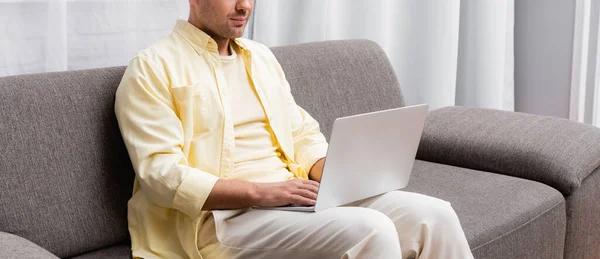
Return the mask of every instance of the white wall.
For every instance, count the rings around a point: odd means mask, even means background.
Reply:
[[[568,118],[569,114],[569,108],[573,43],[575,0],[517,0],[515,4],[515,111]]]
[[[596,80],[596,66],[597,62],[596,58],[599,50],[598,47],[598,36],[600,20],[600,1],[592,0],[591,3],[591,16],[590,23],[589,46],[589,52],[587,81],[585,107],[585,111],[593,111],[594,107],[594,97]],[[586,112],[585,115],[584,122],[592,124],[594,112]]]

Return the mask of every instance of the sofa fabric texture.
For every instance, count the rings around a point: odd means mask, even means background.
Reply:
[[[0,258],[8,258],[31,259],[53,259],[51,258],[59,259],[57,257],[46,250],[28,240],[18,236],[4,232],[0,232]]]
[[[458,215],[474,255],[479,258],[595,258],[600,252],[600,169],[600,129],[561,119],[483,109],[450,107],[433,111],[429,114],[409,185],[406,190],[433,196],[449,201]],[[114,96],[125,67],[15,76],[0,78],[0,194],[0,257],[39,258],[131,258],[127,225],[127,201],[131,196],[134,173],[120,135],[114,113]],[[405,106],[397,78],[383,50],[373,42],[364,40],[348,40],[304,44],[272,48],[286,74],[297,103],[317,119],[324,134],[329,138],[334,118]]]
[[[497,174],[417,160],[414,167],[409,184],[405,190],[416,192],[440,198],[450,202],[460,220],[474,255],[484,255],[475,258],[561,258],[554,255],[562,256],[566,223],[565,216],[565,202],[560,192],[546,185],[533,181]],[[536,254],[553,255],[548,257],[531,257]]]
[[[595,259],[600,258],[600,246],[598,242],[600,239],[600,231],[598,228],[600,225],[600,169],[598,169],[585,179],[584,179],[578,191],[567,197],[567,204],[566,213],[569,220],[567,227],[567,231],[565,249],[565,259]]]
[[[394,71],[385,53],[375,42],[364,40],[346,40],[299,44],[292,46],[276,47],[272,50],[285,72],[296,102],[320,123],[321,131],[329,141],[333,122],[336,118],[346,116],[394,108],[403,107],[405,103]]]
[[[118,246],[113,246],[86,253],[75,257],[70,257],[73,259],[109,259],[107,258],[114,259],[132,259],[131,251],[131,247],[128,245],[116,245]]]
[[[125,69],[121,67],[79,71],[16,76],[0,78],[0,155],[0,230],[23,237],[61,257],[67,257],[115,244],[128,242],[129,237],[126,218],[126,203],[131,195],[133,174],[128,156],[120,135],[113,109],[115,92]]]
[[[541,182],[557,189],[567,196],[579,188],[583,179],[600,166],[600,138],[599,129],[593,126],[574,122],[564,119],[495,110],[458,107],[447,107],[431,112],[428,116],[417,156],[419,159],[509,175]]]
[[[564,243],[565,203],[560,203],[555,207],[540,215],[530,222],[489,242],[483,246],[478,247],[472,250],[475,258],[502,258],[537,259],[543,258],[554,259],[563,258]]]

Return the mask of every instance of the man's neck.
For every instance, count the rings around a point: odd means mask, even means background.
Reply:
[[[230,54],[229,49],[230,39],[226,38],[223,38],[215,35],[208,30],[207,30],[200,24],[193,19],[191,18],[187,21],[207,34],[217,43],[218,47],[218,51],[221,56],[229,56]]]
[[[216,44],[217,42],[219,55],[223,56],[227,56],[231,55],[229,46],[230,44],[230,39],[223,39],[217,40],[215,39]]]

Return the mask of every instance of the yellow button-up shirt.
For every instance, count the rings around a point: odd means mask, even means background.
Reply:
[[[138,53],[129,64],[116,93],[115,111],[121,132],[136,174],[132,197],[128,203],[128,223],[134,257],[153,258],[202,258],[198,251],[198,231],[207,213],[201,209],[218,178],[227,179],[233,174],[234,134],[229,87],[224,77],[216,42],[203,32],[188,22],[179,20],[172,34]],[[253,87],[265,112],[270,129],[283,153],[288,168],[296,177],[307,178],[307,173],[315,162],[326,155],[327,144],[316,121],[295,103],[283,71],[272,52],[264,45],[245,39],[234,39],[243,53],[246,69]]]

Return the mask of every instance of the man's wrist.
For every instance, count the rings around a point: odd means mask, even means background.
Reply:
[[[258,204],[262,197],[262,194],[261,187],[259,184],[251,182],[249,182],[249,186],[247,195],[250,202],[252,206]]]

